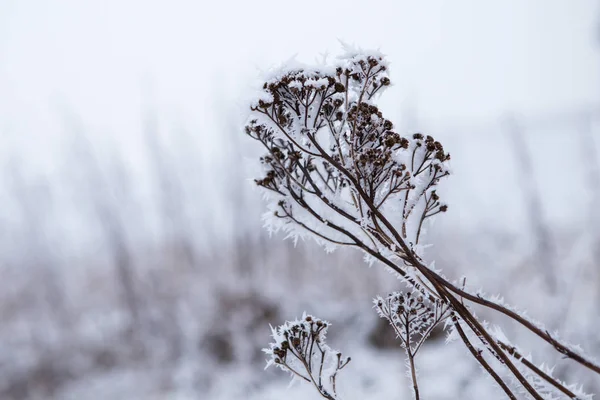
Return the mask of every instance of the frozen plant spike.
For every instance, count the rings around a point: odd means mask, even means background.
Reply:
[[[350,358],[343,358],[341,353],[330,348],[325,341],[329,322],[305,314],[301,320],[289,321],[276,328],[272,328],[272,335],[273,341],[268,348],[262,350],[270,356],[266,367],[274,365],[291,374],[292,378],[297,378],[313,384],[321,396],[330,400],[338,400],[336,382],[337,374],[350,362]]]
[[[385,212],[401,229],[403,241],[415,247],[420,240],[424,221],[448,209],[435,190],[439,181],[449,174],[448,164],[449,156],[439,141],[419,133],[403,136],[396,132],[392,122],[384,117],[373,100],[390,84],[387,63],[381,55],[350,54],[330,68],[324,66],[283,69],[264,84],[263,91],[252,106],[252,115],[246,127],[246,133],[263,144],[268,151],[261,159],[265,173],[256,183],[269,191],[271,215],[266,221],[273,229],[284,229],[294,236],[304,236],[309,232],[321,243],[356,245],[358,241],[365,242],[383,241],[389,246],[395,242],[383,231],[376,215],[380,211]],[[394,246],[394,252],[400,256],[408,250]],[[349,240],[346,232],[357,238]]]
[[[376,100],[391,84],[387,62],[381,53],[345,48],[344,55],[330,65],[307,66],[296,63],[271,73],[250,108],[251,114],[245,129],[246,134],[260,143],[267,152],[260,160],[265,173],[255,182],[265,190],[268,206],[264,221],[271,232],[282,230],[292,239],[310,237],[329,251],[341,246],[356,248],[364,252],[366,261],[382,263],[435,305],[439,302],[451,317],[446,323],[454,328],[452,337],[460,339],[474,358],[497,383],[510,399],[517,399],[515,394],[524,392],[532,399],[545,400],[539,385],[532,385],[532,374],[565,395],[573,392],[538,368],[515,359],[506,343],[495,339],[487,324],[479,320],[471,310],[473,303],[502,314],[537,336],[567,358],[600,375],[600,365],[580,350],[565,343],[523,314],[495,299],[488,299],[446,279],[439,270],[424,261],[422,234],[427,220],[448,210],[437,191],[438,183],[449,175],[449,155],[441,143],[431,136],[418,133],[400,134],[376,105]],[[400,333],[409,334],[404,347],[414,355],[420,346],[412,336],[435,325],[434,321],[414,321]],[[324,382],[314,380],[313,360],[301,362],[304,353],[297,353],[301,368],[290,371],[301,379],[309,380],[335,398]],[[510,379],[499,376],[505,369]],[[400,317],[388,314],[392,320]]]
[[[379,296],[374,299],[375,307],[380,317],[387,319],[394,330],[403,347],[414,357],[423,343],[428,337],[433,329],[441,322],[445,320],[449,315],[449,307],[438,299],[431,300],[427,298],[424,292],[396,292],[389,294],[385,299]]]
[[[449,307],[438,299],[429,299],[424,292],[415,291],[416,292],[396,292],[389,294],[385,299],[379,296],[374,299],[375,308],[380,316],[388,320],[406,353],[408,364],[408,372],[413,384],[413,393],[416,400],[420,398],[417,380],[417,372],[415,364],[415,356],[434,328],[449,316]]]

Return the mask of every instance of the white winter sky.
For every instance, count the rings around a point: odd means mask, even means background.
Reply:
[[[337,38],[364,47],[379,47],[392,61],[396,98],[412,98],[425,118],[440,119],[494,118],[504,111],[517,110],[526,113],[554,110],[597,101],[600,94],[600,54],[595,37],[600,11],[595,0],[448,0],[355,2],[351,1],[191,1],[73,0],[69,1],[1,0],[0,8],[0,97],[3,108],[33,111],[31,117],[57,97],[74,104],[89,118],[119,118],[131,110],[132,99],[138,96],[143,82],[150,82],[160,98],[193,114],[194,110],[210,108],[211,91],[223,81],[231,92],[244,85],[243,78],[298,53],[300,58],[310,60],[322,51],[334,54],[339,48]]]
[[[507,111],[535,115],[600,103],[600,48],[598,39],[600,8],[595,0],[489,0],[299,1],[271,0],[231,1],[37,0],[0,0],[0,135],[9,142],[39,150],[34,158],[54,158],[61,145],[61,110],[66,107],[80,117],[90,131],[115,137],[121,143],[128,144],[128,137],[139,130],[141,108],[145,101],[180,119],[182,124],[198,129],[207,150],[204,157],[222,141],[219,128],[228,116],[221,109],[224,104],[235,108],[248,90],[248,78],[256,78],[259,72],[296,54],[302,61],[311,61],[323,51],[334,55],[340,48],[338,39],[366,48],[378,48],[390,56],[393,85],[383,101],[386,109],[414,108],[419,119],[439,125],[448,121],[493,121]]]

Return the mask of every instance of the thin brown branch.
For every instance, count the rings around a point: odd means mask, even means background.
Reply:
[[[469,340],[459,323],[455,316],[451,316],[454,325],[462,340],[466,346],[473,356],[486,371],[498,384],[503,390],[510,399],[517,400],[517,398],[514,394],[502,379],[491,366],[490,366],[482,355],[481,351],[476,349]]]

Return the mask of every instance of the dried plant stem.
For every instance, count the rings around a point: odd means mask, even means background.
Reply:
[[[525,358],[513,347],[506,344],[499,340],[497,341],[501,348],[524,364],[528,368],[540,377],[560,391],[567,396],[572,399],[576,399],[577,397],[574,393],[567,388],[558,381],[547,374],[535,365]]]
[[[545,329],[505,306],[472,293],[450,282],[422,260],[418,246],[425,220],[447,210],[447,206],[441,203],[435,189],[438,181],[449,174],[448,163],[450,157],[438,141],[418,133],[407,139],[393,131],[393,125],[373,103],[372,97],[391,82],[387,77],[387,66],[383,56],[352,55],[330,72],[324,72],[321,68],[308,70],[292,69],[265,83],[262,95],[251,108],[254,116],[246,128],[247,134],[262,143],[269,153],[260,160],[266,168],[266,177],[255,182],[273,193],[276,200],[272,205],[275,229],[283,229],[296,237],[308,233],[320,242],[359,248],[374,259],[389,267],[431,302],[441,302],[452,315],[452,322],[460,338],[475,359],[494,379],[510,399],[517,399],[499,372],[506,370],[533,399],[542,400],[546,387],[536,387],[532,382],[544,381],[571,398],[576,398],[573,392],[530,362],[523,359],[510,344],[499,341],[475,315],[470,307],[478,305],[502,314],[535,334],[561,354],[600,375],[600,365],[577,352],[548,333]],[[404,342],[415,396],[419,400],[415,356],[422,342],[411,348],[411,328],[407,317],[404,331],[392,324]],[[304,365],[322,396],[333,399],[333,395],[324,391],[322,381],[313,379],[310,358]],[[430,333],[422,325],[423,339]],[[489,363],[490,356],[498,362]]]
[[[411,352],[407,347],[406,352],[410,369],[412,383],[415,400],[420,400],[419,389],[417,381],[416,367],[415,366],[414,356]]]
[[[466,307],[461,304],[460,300],[453,296],[449,291],[468,294],[464,297],[470,300],[473,296],[477,300],[489,302],[478,297],[470,295],[448,282],[438,275],[426,268],[416,257],[411,251],[409,255],[414,263],[427,279],[436,290],[438,295],[440,295],[451,305],[453,310],[472,328],[474,333],[480,338],[490,352],[511,370],[517,379],[529,392],[535,399],[542,400],[543,399],[514,365],[489,334]],[[371,249],[350,233],[342,228],[332,223],[328,223],[331,227],[346,234],[359,247],[391,268],[402,276],[407,277],[407,273],[392,261]],[[475,357],[478,362],[489,372],[489,365],[483,365],[483,357]],[[415,281],[408,277],[407,281],[416,287],[417,284]],[[522,320],[522,317],[510,310],[505,310],[514,314]],[[502,309],[506,309],[494,303],[490,302],[489,303]],[[463,339],[467,347],[472,346],[471,344]],[[523,319],[526,322],[536,329],[534,325]],[[319,217],[315,212],[315,217]],[[567,389],[563,387],[563,392]],[[539,373],[534,370],[533,373]],[[392,227],[392,232],[395,232]]]
[[[322,397],[328,400],[338,400],[335,381],[338,373],[350,362],[350,357],[342,360],[341,353],[331,349],[325,342],[328,323],[308,315],[304,315],[302,320],[287,322],[275,329],[271,328],[274,341],[268,349],[263,349],[271,358],[269,365],[275,365],[294,376],[312,384]]]
[[[471,294],[455,286],[436,273],[427,268],[407,245],[391,223],[381,213],[370,200],[369,196],[364,192],[358,183],[354,178],[345,168],[328,157],[326,153],[319,149],[324,157],[339,169],[348,179],[354,183],[357,192],[373,214],[379,219],[396,240],[396,244],[403,250],[403,254],[398,256],[402,258],[411,266],[416,267],[433,285],[433,281],[437,282],[442,286],[464,298],[469,300],[477,304],[482,305],[500,312],[506,315],[528,329],[553,346],[558,352],[588,368],[596,373],[600,374],[600,366],[569,349],[551,336],[548,332],[541,329],[515,312],[503,306],[493,302]],[[397,273],[401,268],[395,267],[394,269]]]
[[[455,316],[452,316],[452,320],[455,327],[461,338],[465,344],[467,348],[473,356],[486,371],[498,384],[503,390],[509,398],[513,400],[518,400],[514,394],[507,385],[497,373],[487,362],[482,355],[482,351],[475,348],[466,335]]]

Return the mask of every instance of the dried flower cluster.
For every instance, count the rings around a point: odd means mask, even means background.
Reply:
[[[414,245],[418,243],[423,224],[427,218],[447,210],[434,189],[440,179],[449,174],[447,162],[450,157],[433,137],[416,134],[405,137],[394,131],[392,122],[386,119],[372,100],[391,83],[387,75],[387,65],[381,55],[356,55],[340,60],[333,69],[294,69],[282,73],[265,83],[262,95],[252,107],[253,115],[246,128],[246,133],[263,144],[269,152],[260,159],[265,169],[265,176],[255,182],[271,192],[272,217],[267,221],[273,229],[282,228],[297,236],[302,236],[309,232],[315,234],[327,244],[354,244],[358,242],[383,243],[388,247],[394,242],[381,229],[378,213],[382,212],[395,217],[389,222],[401,225],[403,240]]]
[[[569,398],[581,397],[541,368],[515,357],[514,346],[505,338],[498,340],[488,326],[471,311],[474,303],[502,314],[533,333],[566,357],[599,374],[600,365],[582,354],[579,350],[560,341],[542,326],[499,301],[486,298],[448,280],[430,264],[424,262],[420,243],[426,220],[447,210],[436,189],[440,179],[449,175],[449,155],[439,141],[421,134],[400,135],[375,103],[376,97],[390,85],[385,57],[376,52],[365,53],[351,50],[330,66],[292,66],[271,75],[251,108],[251,116],[246,127],[246,134],[260,142],[267,152],[260,160],[264,168],[264,176],[255,182],[265,190],[268,201],[267,225],[272,231],[283,230],[294,238],[311,237],[331,251],[339,246],[349,246],[362,250],[369,261],[378,261],[396,273],[416,294],[395,294],[385,299],[376,299],[376,306],[381,315],[389,320],[407,350],[415,395],[418,399],[414,361],[416,352],[436,324],[450,314],[449,325],[481,366],[496,382],[510,399],[517,399],[516,393],[524,393],[527,398],[543,400],[548,385]],[[336,399],[335,388],[328,379],[322,379],[321,366],[332,365],[330,380],[344,364],[323,343],[326,325],[320,326],[312,319],[289,323],[274,331],[275,346],[270,349],[273,363],[314,384],[324,398]]]
[[[415,356],[434,328],[450,315],[449,308],[445,303],[438,299],[429,299],[424,290],[413,292],[395,292],[390,294],[385,298],[377,296],[374,300],[375,308],[380,316],[388,320],[406,352],[408,370],[408,374],[412,382],[412,386],[415,399],[420,398],[417,380],[417,372],[415,364]]]
[[[375,307],[380,317],[387,319],[390,323],[402,345],[413,357],[434,328],[442,321],[449,316],[449,309],[447,305],[437,298],[433,301],[429,300],[425,294],[418,292],[414,293],[408,292],[404,293],[400,292],[394,292],[383,298],[378,296],[374,301]]]
[[[268,349],[262,350],[270,356],[267,366],[274,365],[289,373],[294,377],[312,383],[322,397],[331,400],[337,399],[336,380],[338,372],[350,362],[350,358],[343,358],[341,353],[330,348],[326,343],[326,335],[329,323],[309,315],[304,315],[302,319],[285,323],[277,328],[272,328],[272,335],[273,341]]]

